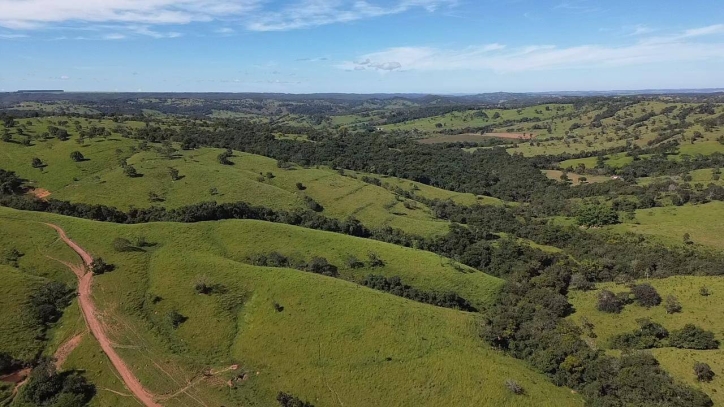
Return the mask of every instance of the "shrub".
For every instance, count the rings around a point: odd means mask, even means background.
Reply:
[[[126,165],[123,170],[125,175],[131,178],[133,178],[138,177],[138,173],[136,169],[131,165]]]
[[[700,286],[699,293],[700,295],[706,297],[710,295],[711,295],[711,291],[706,286],[702,286],[701,288]]]
[[[178,169],[171,167],[168,168],[169,175],[173,181],[176,181],[181,179]]]
[[[315,212],[322,212],[324,209],[324,207],[309,196],[305,196],[304,199],[306,204],[308,208]]]
[[[369,262],[369,266],[373,268],[384,267],[385,263],[377,253],[373,252],[369,252],[368,254]]]
[[[308,271],[315,273],[324,275],[334,277],[338,276],[338,268],[328,262],[326,258],[320,257],[313,257],[308,266]]]
[[[456,309],[473,312],[478,311],[467,300],[452,292],[443,293],[423,291],[408,285],[404,284],[398,276],[387,278],[381,275],[370,274],[363,279],[362,285],[374,289],[390,293],[394,295],[420,302],[437,306]]]
[[[662,301],[661,297],[658,293],[654,287],[647,283],[639,284],[632,287],[631,291],[634,296],[635,301],[640,305],[648,308],[650,307],[659,305]]]
[[[348,268],[353,269],[357,269],[362,268],[364,267],[364,263],[357,258],[357,257],[353,255],[349,255],[346,260],[345,262]]]
[[[281,407],[315,407],[311,403],[304,401],[299,398],[287,393],[283,392],[279,392],[276,399],[280,406]]]
[[[115,251],[120,252],[126,252],[133,251],[135,248],[129,240],[124,238],[116,238],[113,242],[113,246]]]
[[[100,257],[95,258],[91,264],[91,272],[96,275],[100,275],[113,270],[115,266],[108,264]]]
[[[0,195],[9,195],[21,192],[22,187],[23,183],[22,179],[15,174],[15,172],[0,169]]]
[[[603,290],[598,293],[598,297],[597,308],[600,311],[610,313],[620,313],[623,309],[625,305],[624,301],[621,300],[621,298],[612,292],[607,290]]]
[[[682,307],[678,300],[675,296],[671,295],[669,295],[666,299],[665,304],[666,310],[668,314],[672,314],[681,312],[682,308]]]
[[[18,262],[20,258],[24,256],[24,254],[16,249],[14,248],[9,250],[8,250],[3,254],[2,263],[9,265],[13,267],[18,268],[19,266]]]
[[[719,341],[715,339],[714,333],[703,329],[692,324],[686,324],[682,329],[678,330],[672,331],[669,340],[670,346],[683,349],[690,349],[703,350],[718,349],[719,345]]]
[[[78,162],[84,161],[85,158],[84,157],[82,153],[78,151],[73,151],[70,155],[70,157],[73,161]]]
[[[34,168],[41,168],[45,165],[44,164],[40,158],[34,157],[31,162],[31,166]]]
[[[594,227],[599,227],[607,225],[615,224],[619,222],[618,213],[613,209],[605,205],[586,205],[579,209],[577,216],[577,222],[579,226]]]
[[[702,382],[711,382],[715,375],[710,366],[706,363],[700,362],[696,362],[694,365],[694,371],[697,381]]]
[[[636,321],[639,325],[639,329],[631,333],[626,333],[617,335],[611,338],[610,343],[611,348],[616,349],[649,349],[663,346],[662,340],[666,339],[670,334],[663,326],[648,319],[640,319]]]
[[[296,184],[296,188],[301,191],[306,190],[306,186],[304,186],[301,182],[297,182]]]
[[[513,393],[517,395],[521,395],[525,393],[525,391],[521,385],[519,384],[514,380],[510,379],[506,379],[505,384],[506,388]]]
[[[57,373],[54,362],[50,359],[44,357],[40,362],[31,372],[28,383],[22,390],[20,396],[21,405],[44,406],[84,406],[95,396],[95,387],[91,384],[79,373],[74,371]]]
[[[595,284],[589,280],[581,273],[577,273],[572,275],[570,283],[571,288],[575,290],[585,291],[589,291],[595,289]]]
[[[46,325],[57,322],[62,315],[63,311],[70,303],[74,291],[61,282],[50,282],[39,287],[31,296],[28,305],[31,316],[41,325]]]
[[[17,367],[17,362],[10,355],[6,353],[0,352],[0,375],[11,372]]]
[[[188,320],[188,318],[184,316],[177,311],[173,310],[169,312],[168,311],[167,318],[173,328],[176,329],[182,324],[186,321]]]
[[[218,162],[223,165],[232,165],[235,164],[228,159],[234,154],[229,150],[225,150],[227,151],[220,153],[217,157]]]
[[[267,260],[268,266],[273,267],[289,267],[290,263],[288,258],[278,252],[274,251],[267,256]]]

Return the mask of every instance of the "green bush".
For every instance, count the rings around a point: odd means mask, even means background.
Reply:
[[[719,348],[719,341],[715,339],[714,332],[706,331],[692,324],[686,324],[682,329],[672,331],[669,340],[670,346],[678,348],[686,349],[707,350]]]
[[[618,213],[613,209],[605,205],[586,205],[579,209],[577,213],[577,221],[578,225],[588,227],[599,227],[619,223],[619,218]]]

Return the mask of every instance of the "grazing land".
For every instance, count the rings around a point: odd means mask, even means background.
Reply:
[[[724,327],[715,316],[721,313],[724,265],[721,220],[724,209],[724,97],[720,93],[614,96],[498,94],[457,97],[400,95],[74,94],[0,94],[0,329],[0,405],[22,407],[39,404],[85,406],[203,406],[220,405],[281,406],[584,406],[697,407],[724,406]],[[64,240],[48,224],[57,225],[71,240]],[[680,329],[703,342],[686,342]],[[653,328],[666,333],[652,339],[646,335]]]

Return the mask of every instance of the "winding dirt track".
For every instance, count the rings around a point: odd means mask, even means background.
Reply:
[[[64,230],[57,225],[46,223],[46,225],[56,230],[62,240],[82,258],[84,266],[71,267],[79,280],[79,302],[83,315],[92,334],[98,341],[102,349],[120,375],[127,388],[132,392],[135,397],[147,407],[163,407],[154,401],[154,396],[144,388],[112,346],[103,326],[97,317],[96,309],[91,297],[93,274],[89,270],[93,260],[92,256],[67,236]]]

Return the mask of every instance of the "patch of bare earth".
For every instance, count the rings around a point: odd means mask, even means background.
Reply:
[[[42,200],[46,200],[51,194],[51,192],[46,189],[40,188],[35,188],[28,192],[34,196],[38,199]]]
[[[54,355],[55,361],[56,369],[60,370],[70,354],[72,353],[82,340],[84,334],[82,333],[73,337],[59,347]]]

